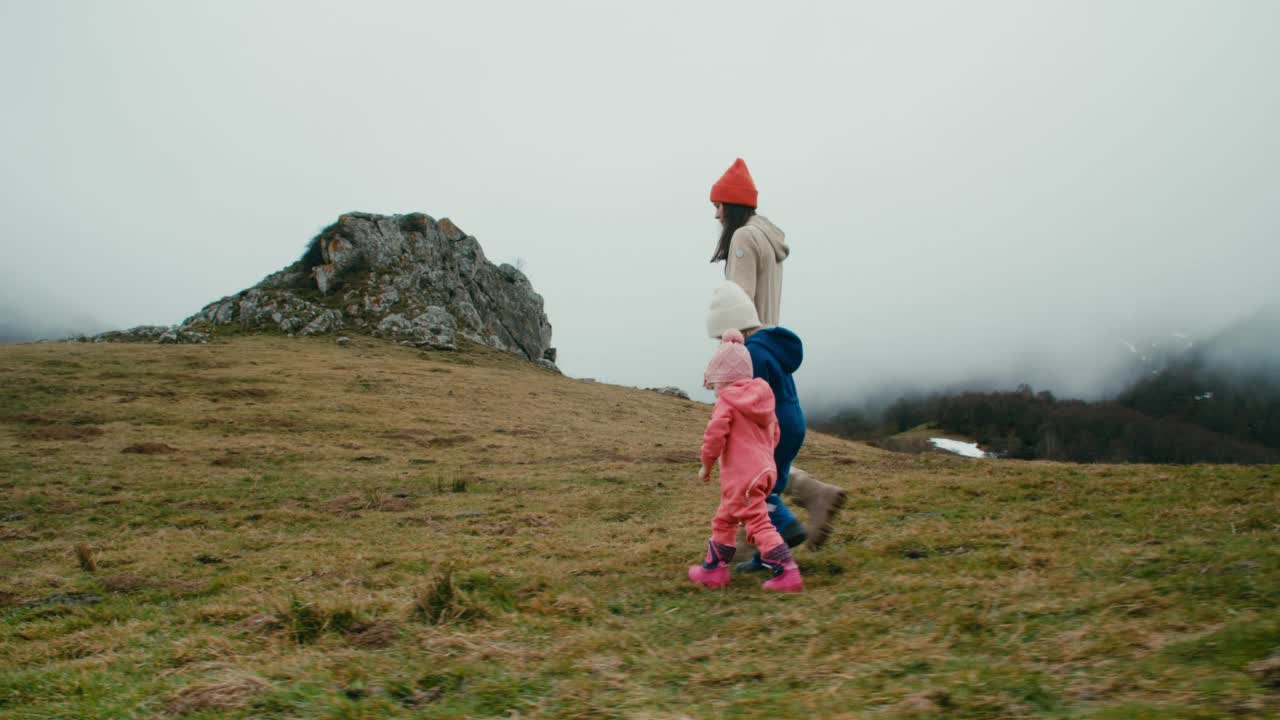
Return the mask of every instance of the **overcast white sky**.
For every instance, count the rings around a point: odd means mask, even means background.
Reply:
[[[1117,337],[1177,330],[1202,334],[1280,296],[1280,42],[1280,1],[748,2],[71,2],[0,2],[0,254],[8,271],[1,311],[92,315],[106,327],[173,322],[295,260],[310,236],[348,210],[450,216],[498,262],[519,259],[546,303],[565,373],[634,385],[696,386],[714,344],[703,336],[703,315],[721,267],[708,264],[716,236],[708,188],[736,156],[746,158],[760,189],[760,210],[787,231],[794,252],[787,264],[782,321],[805,339],[808,356],[797,381],[812,404],[901,382],[942,383],[984,375],[1049,384],[1064,393],[1089,393],[1111,372]]]

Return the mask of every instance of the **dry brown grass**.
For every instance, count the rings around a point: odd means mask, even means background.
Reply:
[[[95,426],[48,425],[30,429],[26,434],[30,439],[37,441],[53,441],[86,440],[98,437],[104,434],[103,430]]]
[[[254,697],[269,689],[270,684],[261,678],[251,675],[233,673],[218,679],[196,683],[183,688],[167,703],[166,708],[173,715],[182,715],[211,710],[238,710],[247,708]]]
[[[808,589],[801,597],[766,597],[753,578],[737,578],[724,592],[701,592],[683,580],[684,567],[698,557],[716,501],[715,488],[696,483],[696,448],[710,408],[654,393],[568,379],[485,349],[433,355],[358,338],[345,348],[323,339],[245,337],[206,346],[33,345],[0,347],[0,518],[0,554],[0,716],[128,717],[164,709],[210,717],[982,717],[1263,717],[1275,710],[1276,588],[1280,586],[1280,471],[1273,468],[1169,468],[971,461],[935,455],[900,455],[812,433],[798,461],[804,468],[851,490],[851,501],[831,543],[820,552],[798,551]],[[97,572],[84,572],[67,552],[79,542],[91,545]],[[147,455],[122,451],[147,443],[180,450]],[[33,430],[94,428],[36,440]]]
[[[146,579],[136,575],[126,574],[121,574],[100,578],[99,582],[106,591],[114,593],[133,593],[151,586],[151,583]]]
[[[154,442],[144,442],[130,445],[122,449],[122,453],[130,454],[128,453],[147,455],[176,453],[177,449],[164,443]]]
[[[86,572],[95,572],[98,568],[95,550],[87,543],[82,542],[75,545],[73,550],[80,568]]]
[[[399,624],[389,621],[376,621],[370,623],[358,625],[352,628],[349,634],[352,643],[358,647],[369,648],[381,648],[390,645],[400,637],[401,632]]]

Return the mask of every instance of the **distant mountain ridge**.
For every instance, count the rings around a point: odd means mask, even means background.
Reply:
[[[1204,343],[1195,345],[1174,359],[1163,369],[1139,380],[1116,399],[1119,404],[1153,417],[1173,419],[1267,447],[1280,449],[1280,305],[1272,305],[1258,311],[1228,327]]]
[[[1208,366],[1223,368],[1247,374],[1260,375],[1280,380],[1280,302],[1262,308],[1236,323],[1231,325],[1197,349],[1197,357]]]
[[[886,437],[925,424],[978,439],[985,448],[1011,457],[1078,461],[1267,463],[1280,461],[1280,304],[1258,310],[1201,343],[1183,334],[1141,344],[1126,342],[1134,357],[1132,380],[1114,399],[1091,402],[1058,398],[1023,385],[1013,390],[960,390],[903,396],[878,413],[849,408],[813,420],[816,428],[854,438]]]

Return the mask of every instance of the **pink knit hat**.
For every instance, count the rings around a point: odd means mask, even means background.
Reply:
[[[721,344],[713,356],[704,374],[704,387],[710,387],[715,383],[730,383],[741,380],[750,380],[753,376],[753,369],[750,355],[744,344],[744,338],[741,332],[735,329],[727,329],[721,336]]]

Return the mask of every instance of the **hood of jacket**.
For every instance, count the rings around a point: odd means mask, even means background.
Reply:
[[[767,382],[759,378],[735,382],[719,389],[719,400],[728,404],[751,422],[766,429],[775,418],[775,400],[773,392]]]
[[[803,359],[803,346],[799,337],[790,330],[780,327],[773,327],[759,330],[751,334],[746,340],[747,345],[767,353],[775,359],[782,371],[788,374],[794,374],[799,368]]]
[[[785,233],[768,219],[756,213],[746,222],[746,227],[753,227],[762,234],[774,253],[775,260],[780,263],[788,257],[790,249],[785,240]]]

